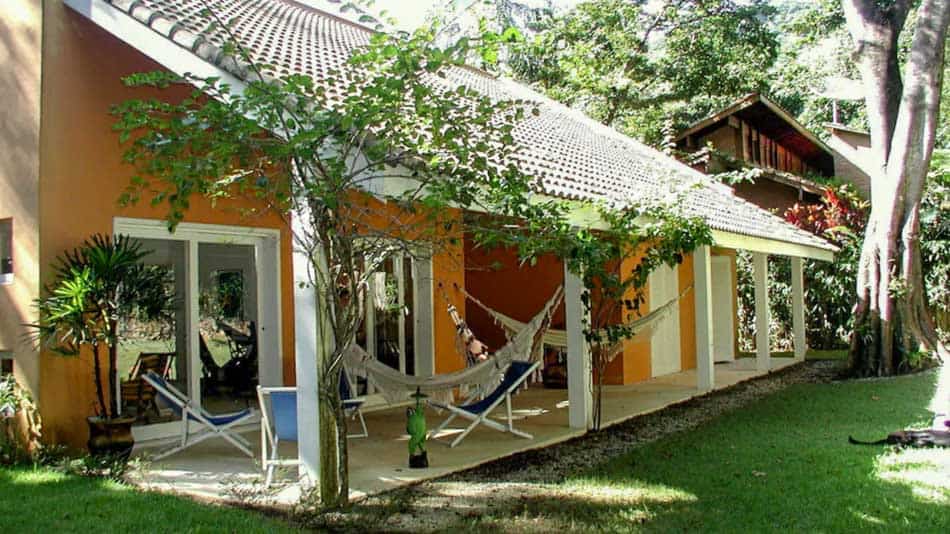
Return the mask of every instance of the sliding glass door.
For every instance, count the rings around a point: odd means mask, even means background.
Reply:
[[[136,439],[160,438],[178,431],[173,414],[140,378],[146,371],[162,374],[170,384],[188,397],[191,404],[214,414],[233,412],[254,405],[257,384],[283,385],[280,331],[279,259],[278,232],[269,230],[190,224],[182,224],[174,234],[169,234],[161,222],[123,219],[116,222],[116,231],[137,239],[148,253],[144,260],[148,268],[158,270],[166,281],[167,310],[160,319],[151,321],[131,319],[124,324],[120,341],[119,381],[123,412],[136,417]]]

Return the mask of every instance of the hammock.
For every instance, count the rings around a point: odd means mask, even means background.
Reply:
[[[356,344],[351,344],[342,355],[349,370],[364,376],[391,404],[405,399],[407,393],[418,390],[442,402],[451,402],[454,389],[461,386],[481,387],[483,391],[489,390],[499,382],[512,361],[535,361],[540,359],[544,333],[550,324],[553,313],[563,296],[562,288],[558,287],[550,299],[539,313],[527,323],[502,347],[486,360],[456,372],[425,377],[419,377],[407,375],[380,362]]]
[[[644,339],[645,336],[652,336],[657,325],[669,316],[675,305],[693,286],[689,286],[681,294],[643,316],[631,321],[627,325],[635,332],[630,340]],[[462,289],[466,296],[480,307],[493,318],[495,322],[510,332],[515,333],[525,328],[526,324],[493,309],[482,303]],[[546,329],[543,338],[543,345],[566,350],[568,345],[566,330]],[[613,355],[622,350],[622,342],[612,346],[608,352]]]

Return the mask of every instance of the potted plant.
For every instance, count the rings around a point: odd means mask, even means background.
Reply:
[[[40,344],[59,355],[76,356],[85,348],[91,352],[94,366],[93,373],[97,401],[95,414],[87,418],[90,433],[88,448],[92,454],[129,455],[134,442],[130,428],[135,418],[120,416],[116,385],[118,360],[118,328],[122,318],[135,314],[152,318],[159,317],[167,305],[162,276],[156,270],[146,268],[141,261],[148,252],[142,250],[140,243],[126,236],[109,236],[97,234],[86,240],[80,247],[59,257],[55,266],[55,278],[45,289],[45,294],[36,302],[40,321],[32,326]],[[108,390],[103,385],[102,362],[103,352],[107,358]]]

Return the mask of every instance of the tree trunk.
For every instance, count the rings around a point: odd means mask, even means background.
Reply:
[[[857,305],[849,360],[855,373],[862,375],[889,375],[910,369],[910,356],[919,349],[931,351],[946,361],[946,349],[939,344],[924,296],[918,239],[920,205],[935,138],[947,27],[950,20],[950,4],[944,0],[925,0],[919,7],[916,28],[902,81],[898,65],[898,38],[909,10],[909,2],[899,1],[883,6],[873,0],[843,0],[848,27],[855,42],[855,52],[865,87],[873,153],[881,167],[871,177],[871,211],[863,245],[857,279]]]
[[[96,343],[92,343],[91,349],[93,360],[94,384],[95,384],[98,403],[100,413],[98,415],[105,417],[107,416],[107,406],[104,395],[101,373],[100,354],[100,346]]]
[[[117,335],[118,325],[117,321],[110,321],[109,329],[110,339],[108,346],[109,366],[108,364],[109,380],[109,408],[110,412],[109,417],[114,418],[119,416],[119,396],[117,393],[117,378],[118,374]]]
[[[340,432],[342,412],[339,408],[339,400],[334,401],[334,396],[327,391],[322,385],[318,412],[319,416],[320,479],[319,484],[321,503],[324,508],[335,509],[345,507],[348,502],[348,484],[346,484],[345,435],[345,428]]]

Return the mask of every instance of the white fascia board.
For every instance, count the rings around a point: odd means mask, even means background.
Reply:
[[[229,85],[233,93],[242,93],[247,86],[241,79],[213,64],[206,61],[103,0],[62,0],[65,4],[111,34],[172,72],[179,75],[190,74],[203,78],[216,77],[220,79],[221,83]]]
[[[714,245],[720,247],[734,249],[740,249],[772,255],[807,258],[823,261],[833,261],[834,255],[833,251],[810,246],[763,238],[739,234],[718,230],[712,230]]]

